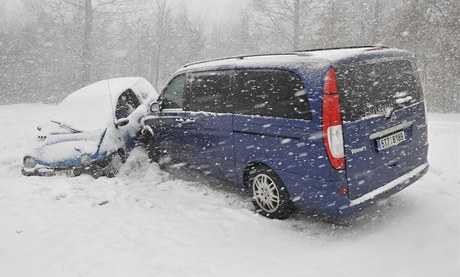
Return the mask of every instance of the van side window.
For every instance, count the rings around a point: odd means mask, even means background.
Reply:
[[[217,71],[215,72],[205,72],[193,73],[191,76],[191,83],[189,107],[190,111],[202,111],[220,113],[233,113],[233,100],[231,82],[231,71]]]
[[[291,72],[282,70],[257,70],[241,70],[237,71],[235,97],[235,113],[251,115],[300,119],[311,120],[311,112],[307,98],[306,92],[301,80],[297,75]]]
[[[183,105],[186,75],[184,74],[176,77],[170,82],[163,93],[161,97],[162,107],[164,109],[182,109]]]

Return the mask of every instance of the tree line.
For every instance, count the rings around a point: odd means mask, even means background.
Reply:
[[[453,0],[409,0],[405,1],[389,0],[248,0],[241,6],[227,6],[231,16],[209,21],[204,14],[192,15],[182,0],[23,0],[25,11],[20,19],[8,19],[0,6],[0,104],[32,102],[57,103],[74,90],[98,80],[123,76],[141,76],[147,79],[159,90],[175,70],[185,63],[209,58],[245,54],[283,52],[308,49],[364,45],[381,45],[406,49],[414,53],[424,84],[425,96],[432,111],[460,111],[460,95],[458,91],[460,70],[460,2]]]

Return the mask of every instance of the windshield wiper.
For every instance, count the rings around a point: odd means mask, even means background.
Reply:
[[[400,104],[396,104],[394,107],[387,109],[385,116],[385,119],[390,119],[393,115],[394,112],[401,109],[405,107],[404,105]]]
[[[57,124],[61,127],[70,131],[73,133],[81,133],[81,131],[73,128],[67,124],[62,122],[51,120],[51,122]]]

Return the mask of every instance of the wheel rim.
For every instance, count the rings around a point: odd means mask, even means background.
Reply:
[[[271,177],[265,174],[259,174],[254,178],[252,183],[254,200],[262,210],[268,213],[274,212],[278,209],[279,205],[279,192],[277,187],[275,183]]]

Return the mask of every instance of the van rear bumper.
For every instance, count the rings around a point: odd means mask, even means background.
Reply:
[[[327,186],[322,185],[320,189],[314,190],[315,186],[308,186],[308,192],[304,191],[301,197],[299,197],[299,186],[294,187],[292,195],[296,208],[309,211],[329,217],[339,219],[343,219],[352,215],[377,202],[377,201],[385,199],[407,187],[415,182],[425,175],[429,168],[429,163],[424,163],[405,174],[382,186],[356,199],[350,200],[345,195],[340,195],[335,191],[325,190],[321,189]],[[312,197],[312,195],[321,195],[320,200],[316,197]],[[290,186],[285,183],[288,190],[291,194]],[[336,187],[336,183],[330,185]]]
[[[417,180],[426,173],[429,167],[428,162],[420,166],[388,183],[387,184],[376,189],[355,199],[350,201],[350,207],[358,206],[373,199],[378,198],[381,194],[385,194],[385,193],[405,184],[408,183],[405,187],[411,184]],[[413,181],[411,180],[417,178]],[[422,175],[419,177],[417,176]]]
[[[409,172],[382,186],[356,199],[352,200],[348,200],[348,204],[344,206],[339,207],[338,214],[337,214],[339,218],[344,218],[352,215],[376,203],[377,201],[385,199],[398,192],[402,190],[415,182],[425,175],[429,168],[428,163],[424,163]]]
[[[409,186],[424,176],[427,172],[429,168],[428,163],[425,163],[409,172],[403,175],[383,186],[356,199],[352,200],[348,200],[348,204],[340,207],[337,216],[333,216],[340,218],[345,218],[350,216],[376,203],[377,201],[385,199]]]

